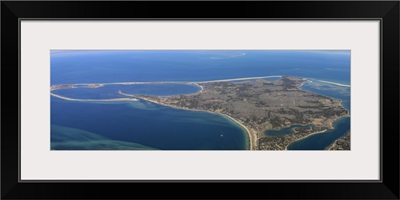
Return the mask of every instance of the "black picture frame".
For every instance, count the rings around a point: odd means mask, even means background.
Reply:
[[[1,1],[1,62],[2,82],[1,147],[1,199],[155,199],[182,199],[222,198],[227,199],[327,199],[399,199],[399,13],[400,3],[396,1],[285,1],[258,1],[250,2],[228,1],[212,2],[208,1],[198,2],[189,2],[177,1],[173,2],[105,1]],[[82,181],[26,182],[19,181],[19,158],[20,106],[20,97],[19,52],[20,48],[19,35],[20,19],[108,19],[141,19],[208,20],[223,19],[228,20],[307,19],[315,20],[326,19],[344,20],[353,19],[379,19],[381,23],[381,141],[381,180],[377,181],[335,182],[313,181],[153,181],[133,182],[129,181],[113,182]],[[148,190],[156,191],[148,194]]]

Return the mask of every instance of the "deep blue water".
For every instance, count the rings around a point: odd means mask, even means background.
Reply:
[[[324,133],[314,135],[301,140],[297,141],[293,143],[288,146],[288,150],[324,150],[328,146],[341,137],[344,136],[347,131],[350,130],[350,117],[344,117],[337,120],[333,123],[334,129],[328,131]],[[350,88],[342,87],[334,85],[312,81],[314,82],[306,82],[301,88],[315,93],[330,97],[336,98],[342,100],[342,104],[350,113]]]
[[[238,150],[247,148],[247,137],[243,132],[242,128],[225,118],[218,115],[204,112],[187,111],[161,106],[144,101],[132,102],[123,102],[103,103],[81,102],[66,101],[52,97],[51,106],[51,124],[63,127],[72,127],[76,129],[87,131],[112,140],[131,142],[158,149],[167,150]]]
[[[191,51],[51,51],[51,84],[130,82],[176,81],[199,81],[234,78],[275,75],[291,75],[348,84],[350,83],[350,51]],[[51,97],[52,144],[56,144],[53,138],[66,138],[64,144],[57,139],[57,146],[52,149],[67,149],[68,145],[78,149],[85,145],[100,149],[104,148],[119,149],[144,149],[148,148],[163,149],[210,149],[243,149],[248,148],[248,139],[242,128],[228,119],[215,114],[170,108],[142,101],[134,102],[109,102],[105,103],[85,102],[72,102]],[[136,85],[130,85],[121,92],[132,94],[163,95],[169,95],[193,93],[198,91],[198,87],[183,85],[169,85],[164,86],[144,85],[140,87]],[[93,89],[83,88],[59,90],[53,92],[74,98],[115,98],[124,97],[116,93],[122,85],[116,86],[109,85],[104,87]],[[319,92],[318,89],[304,85],[304,89]],[[80,140],[77,135],[85,135],[88,140]],[[90,144],[91,138],[99,138]],[[247,55],[237,57],[243,52]],[[68,132],[77,132],[69,135]]]
[[[290,75],[313,78],[329,81],[333,81],[350,84],[350,51],[337,52],[327,51],[220,51],[152,51],[68,51],[53,51],[51,57],[51,84],[82,83],[116,82],[143,81],[196,81],[274,75]],[[246,53],[246,56],[233,57],[225,56],[230,53]],[[218,56],[224,59],[211,59]]]

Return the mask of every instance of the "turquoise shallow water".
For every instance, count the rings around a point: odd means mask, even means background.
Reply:
[[[199,81],[273,75],[291,75],[350,84],[350,52],[306,51],[51,51],[51,84],[130,82],[177,81]],[[248,137],[240,126],[228,119],[216,114],[176,109],[158,105],[143,101],[131,102],[72,102],[51,97],[51,136],[53,149],[111,150],[155,149],[172,150],[242,150],[248,148]],[[172,95],[193,93],[199,90],[197,86],[171,84],[162,86],[138,85],[127,86],[122,92],[132,94],[159,95]],[[125,97],[117,93],[117,86],[106,87],[91,89],[84,88],[60,90],[53,92],[73,98],[87,98],[96,99]],[[318,89],[304,85],[304,89],[317,92]],[[86,139],[78,137],[79,133],[85,135]],[[236,56],[244,52],[245,56]]]

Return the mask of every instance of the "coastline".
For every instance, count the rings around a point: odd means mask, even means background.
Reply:
[[[124,85],[143,84],[196,84],[200,83],[219,82],[243,80],[250,80],[257,79],[282,77],[284,75],[270,75],[270,76],[250,77],[239,78],[223,79],[214,80],[202,81],[164,81],[144,82],[119,82],[99,83],[76,83],[72,85],[78,86],[97,85],[105,86],[106,85]],[[62,84],[55,84],[58,85],[64,85]]]
[[[181,109],[185,110],[194,111],[206,112],[214,114],[218,114],[224,117],[226,117],[230,119],[240,126],[245,130],[247,135],[248,135],[249,141],[249,150],[253,150],[254,145],[253,143],[253,139],[249,130],[249,129],[237,120],[230,116],[222,113],[218,113],[204,110],[192,109],[191,109],[169,105],[162,103],[149,99],[141,97],[137,98],[140,99],[153,103],[160,105],[169,107],[177,109]]]
[[[70,101],[87,102],[103,102],[120,101],[138,101],[138,99],[134,98],[121,98],[105,99],[77,99],[66,97],[59,95],[55,95],[57,94],[50,93],[50,95],[61,99]]]
[[[335,140],[334,142],[324,149],[327,150],[332,150],[332,147],[333,149],[336,145],[336,141],[338,140]]]
[[[216,114],[220,114],[230,119],[241,126],[241,127],[245,129],[249,139],[249,150],[253,150],[254,145],[252,136],[249,129],[237,120],[230,116],[225,114],[220,113],[216,113]]]
[[[331,84],[344,87],[352,87],[349,85],[338,83],[328,81],[318,80],[314,80],[319,82]]]
[[[286,145],[285,150],[289,150],[286,148],[291,144],[298,141],[305,139],[313,135],[314,135],[327,132],[329,130],[333,130],[336,128],[333,125],[334,122],[341,119],[348,117],[351,117],[348,115],[343,115],[345,116],[340,116],[340,117],[336,119],[331,122],[330,121],[330,126],[332,127],[322,130],[323,131],[318,131],[305,136],[298,139],[289,143],[290,144]],[[328,149],[332,148],[332,144],[334,144],[338,139],[335,140],[335,141],[326,147],[325,146],[325,150],[330,150]]]
[[[350,133],[350,129],[349,131],[347,131],[345,135],[338,138],[334,141],[328,146],[324,149],[327,150],[336,150],[334,149],[337,145],[337,142],[344,138],[349,137],[351,137]],[[349,148],[348,150],[350,150]]]
[[[258,139],[258,135],[252,135],[252,132],[243,124],[236,119],[226,114],[210,111],[205,110],[191,109],[183,107],[178,107],[174,105],[169,105],[149,99],[145,97],[137,97],[131,94],[126,94],[119,90],[119,94],[132,98],[124,98],[102,99],[77,99],[66,97],[60,95],[54,94],[50,92],[51,96],[66,100],[72,101],[87,102],[101,102],[124,101],[135,101],[142,100],[160,105],[177,109],[181,109],[185,110],[194,111],[206,112],[214,114],[219,114],[224,117],[228,118],[235,123],[239,125],[245,130],[247,135],[249,139],[248,144],[249,150],[253,150]],[[108,85],[120,85],[143,84],[175,84],[190,85],[194,85],[200,88],[200,90],[194,93],[188,94],[185,95],[194,95],[203,92],[204,88],[203,83],[220,82],[226,82],[238,80],[248,80],[265,78],[274,77],[283,77],[281,76],[265,76],[261,77],[254,77],[242,78],[226,79],[206,81],[179,82],[179,81],[152,82],[128,82],[106,83],[97,83],[73,84],[72,88],[76,88],[76,86],[86,86],[89,88],[96,88],[88,86],[95,85],[101,87]],[[328,128],[322,131],[318,131],[297,139],[291,142],[285,146],[285,150],[287,150],[288,146],[293,143],[311,136],[317,134],[326,132],[329,129],[334,129],[333,122],[343,117],[350,116],[349,110],[345,108],[342,103],[343,101],[340,99],[339,105],[348,111],[348,114],[335,119],[328,122]],[[351,86],[332,82],[316,80],[315,81],[338,85],[347,87]],[[308,79],[303,78],[304,82],[303,82],[296,88],[301,89],[305,82],[312,82]],[[50,88],[50,91],[62,89],[67,89],[65,88],[60,88],[54,89]],[[321,95],[331,99],[332,97]],[[304,125],[302,124],[290,124],[293,125]],[[264,130],[263,133],[267,130]]]
[[[289,150],[287,149],[289,145],[293,143],[309,137],[313,135],[320,134],[320,133],[324,133],[329,129],[325,129],[325,130],[315,132],[300,138],[296,140],[291,142],[285,146],[285,150]]]
[[[200,91],[199,91],[193,94],[196,94],[201,93],[204,89],[205,88],[201,85],[197,83],[192,83],[195,85],[199,87],[200,87]]]
[[[297,88],[300,89],[310,92],[315,93],[322,96],[329,98],[338,99],[339,101],[340,106],[348,112],[346,115],[341,116],[337,119],[336,119],[331,122],[330,123],[330,127],[328,127],[332,129],[334,128],[333,125],[333,121],[335,121],[343,117],[351,117],[350,112],[350,110],[346,108],[343,104],[343,100],[341,99],[336,98],[321,94],[305,89],[301,88],[304,84],[306,82],[311,82],[311,80],[307,79],[306,80],[306,81],[301,84],[302,85]],[[329,81],[313,80],[319,82],[323,82],[336,85],[340,83],[328,82]],[[342,84],[343,86],[347,87],[347,86]],[[349,88],[351,86],[349,85],[348,85]]]

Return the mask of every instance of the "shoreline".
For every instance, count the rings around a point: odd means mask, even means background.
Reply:
[[[135,101],[142,100],[171,108],[212,113],[213,114],[218,114],[224,117],[228,118],[241,127],[245,130],[248,137],[249,150],[253,150],[259,136],[258,134],[252,135],[252,132],[244,124],[240,122],[236,119],[226,114],[204,110],[192,109],[187,108],[183,107],[179,107],[174,105],[169,105],[149,99],[145,97],[136,97],[135,95],[123,93],[120,89],[118,94],[130,97],[132,98],[123,98],[101,99],[77,99],[66,97],[60,95],[54,94],[50,92],[51,96],[66,100],[72,101],[87,102],[101,102],[124,101]],[[202,81],[190,81],[192,82],[184,81],[170,81],[148,82],[125,82],[103,83],[88,83],[70,84],[74,86],[71,88],[78,88],[75,86],[85,86],[89,88],[93,88],[102,87],[108,85],[123,85],[146,84],[173,84],[192,85],[196,86],[200,88],[200,90],[194,93],[184,95],[194,95],[203,92],[204,88],[203,83],[224,82],[237,81],[258,79],[273,78],[278,77],[282,78],[282,75],[271,75],[273,76],[250,77],[244,78],[222,79],[218,80]],[[329,129],[334,129],[333,122],[343,117],[350,117],[349,111],[344,107],[342,103],[343,102],[340,98],[340,106],[347,110],[348,114],[343,116],[338,117],[337,119],[333,120],[328,123],[328,129],[323,130],[315,132],[295,140],[291,142],[285,146],[285,150],[287,150],[288,146],[293,143],[311,136],[317,134],[326,132]],[[351,86],[327,81],[319,80],[314,80],[314,81],[332,84],[340,86],[349,87]],[[301,88],[305,82],[311,82],[311,80],[303,78],[304,81],[297,87],[297,89],[309,91]],[[62,88],[52,89],[51,87],[51,91],[55,90],[68,89],[66,88]],[[336,98],[328,97],[330,96],[320,95],[325,97],[334,99]],[[292,124],[289,126],[298,125],[304,125],[302,124]],[[97,87],[88,87],[96,84]],[[262,131],[264,136],[266,130]],[[58,85],[54,85],[50,87],[57,86]],[[168,95],[171,96],[177,96],[175,95]],[[60,84],[61,87],[63,84]]]
[[[336,145],[336,141],[339,139],[336,140],[331,144],[327,147],[324,149],[329,151],[332,150],[332,147],[333,149]]]
[[[291,144],[298,141],[305,139],[313,135],[314,135],[327,132],[329,130],[333,130],[336,128],[333,125],[334,122],[343,118],[350,117],[349,115],[346,115],[342,116],[332,121],[332,122],[329,124],[333,127],[325,129],[324,130],[315,132],[300,138],[295,140],[295,141],[290,142],[287,146],[286,144],[285,150],[289,150],[286,148]],[[333,144],[332,142],[331,144],[326,147],[326,149],[326,150],[330,150],[328,149],[327,148]],[[335,139],[334,144],[336,141]]]
[[[346,133],[346,134],[340,137],[333,141],[330,145],[325,148],[325,150],[333,150],[333,147],[334,149],[337,145],[337,141],[339,141],[339,140],[344,138],[348,136],[351,137],[350,130],[347,132]]]
[[[347,115],[346,115],[339,117],[339,118],[347,116],[350,117],[350,110],[346,108],[343,104],[343,100],[338,98],[331,97],[326,95],[320,94],[316,92],[311,91],[306,89],[301,88],[304,84],[306,82],[311,82],[311,80],[309,79],[305,79],[308,80],[304,82],[297,88],[299,89],[307,91],[313,93],[329,98],[334,99],[338,99],[339,101],[340,106],[346,110],[348,112]],[[319,82],[326,82],[331,84],[335,84],[337,83],[331,82],[317,80],[313,80]],[[333,127],[332,122],[330,126],[332,129]],[[350,87],[349,85],[348,87]]]
[[[141,97],[137,98],[139,99],[153,103],[160,105],[177,109],[180,109],[192,111],[197,111],[204,112],[221,115],[221,116],[226,117],[230,119],[240,126],[244,129],[249,138],[249,150],[253,150],[254,145],[253,142],[253,138],[252,138],[250,130],[245,126],[237,120],[230,116],[222,113],[218,113],[210,111],[194,109],[191,109],[169,105],[162,103],[149,99]]]
[[[297,139],[297,140],[291,142],[285,146],[285,150],[287,151],[289,149],[287,149],[289,145],[293,143],[304,139],[309,137],[313,135],[324,133],[329,129],[325,129],[325,130],[315,132],[305,136]]]
[[[195,93],[192,94],[197,94],[202,92],[204,89],[205,88],[201,85],[197,83],[192,83],[201,89],[199,90],[201,91],[199,91]],[[189,93],[189,95],[190,95],[190,94]]]
[[[124,85],[143,84],[196,84],[201,83],[218,82],[242,80],[249,80],[258,79],[282,77],[284,75],[270,75],[270,76],[250,77],[239,78],[223,79],[212,80],[204,81],[163,81],[143,82],[120,82],[100,83],[80,83],[70,84],[73,85],[79,86],[96,85],[103,85],[101,86],[110,85]],[[66,84],[55,84],[58,85],[68,85]]]
[[[216,113],[216,114],[220,114],[230,119],[241,126],[243,128],[244,128],[249,138],[249,150],[253,150],[254,145],[252,136],[249,129],[237,120],[230,116],[225,114],[220,113]]]
[[[79,86],[90,86],[88,87],[89,89],[91,85],[95,85],[97,86],[92,88],[94,88],[103,87],[107,85],[124,85],[145,84],[194,84],[201,87],[199,84],[203,83],[222,82],[236,81],[247,80],[261,79],[270,78],[282,78],[283,75],[268,75],[270,76],[249,77],[240,78],[220,79],[215,80],[199,81],[163,81],[141,82],[120,82],[98,83],[78,83],[72,84],[70,85]],[[331,84],[344,87],[352,87],[349,85],[327,81],[315,79],[311,80],[310,79],[302,78],[307,82],[315,81],[319,82]],[[300,86],[296,87],[298,88],[302,87],[304,83],[304,81]],[[64,84],[56,84],[51,86],[62,85],[66,85]],[[52,89],[55,90],[59,90],[64,88],[59,88],[61,89]]]
[[[65,100],[71,101],[86,102],[104,102],[121,101],[138,101],[138,99],[134,98],[121,98],[105,99],[78,99],[66,97],[59,95],[51,93],[50,94],[50,95],[55,97],[58,98]]]
[[[348,88],[352,87],[349,85],[338,83],[328,81],[320,80],[313,80],[315,81],[325,83],[331,84],[344,87],[350,87]]]

